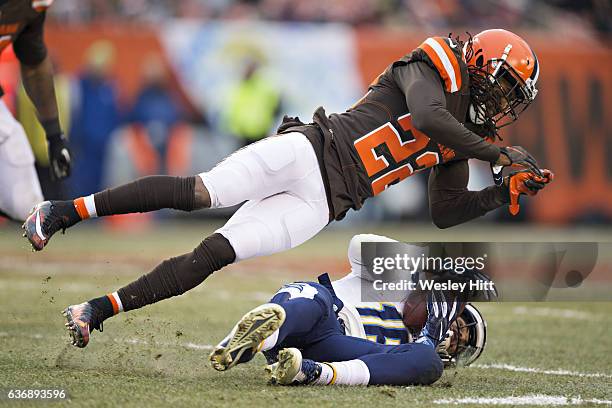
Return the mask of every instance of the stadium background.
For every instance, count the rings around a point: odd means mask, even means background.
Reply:
[[[48,198],[80,196],[148,174],[165,173],[183,175],[206,170],[245,142],[233,136],[227,121],[228,100],[249,66],[258,61],[264,80],[280,94],[281,108],[269,128],[277,125],[283,112],[308,121],[315,107],[322,104],[330,112],[344,110],[364,93],[368,83],[391,61],[416,47],[426,36],[472,33],[491,27],[509,28],[525,37],[538,54],[542,67],[537,100],[504,134],[504,143],[522,144],[558,177],[539,197],[522,200],[520,216],[511,218],[504,207],[479,220],[446,230],[439,230],[429,222],[424,174],[415,175],[366,204],[363,210],[325,229],[318,237],[288,252],[231,265],[186,295],[111,319],[85,350],[69,347],[59,311],[68,305],[110,292],[151,270],[160,260],[190,251],[232,212],[222,210],[112,217],[82,224],[54,238],[43,253],[31,253],[18,225],[0,219],[0,387],[65,387],[74,403],[93,406],[183,406],[336,406],[359,405],[429,407],[472,397],[471,407],[496,403],[550,405],[566,398],[612,403],[610,363],[612,303],[581,302],[481,304],[489,326],[487,350],[473,368],[447,372],[434,387],[372,387],[356,390],[339,387],[322,390],[311,387],[284,389],[267,386],[260,371],[263,359],[220,375],[207,365],[207,354],[245,311],[269,299],[270,294],[286,281],[314,278],[323,271],[339,277],[348,270],[346,247],[353,233],[380,233],[405,241],[612,241],[612,167],[607,159],[612,156],[612,66],[610,1],[342,0],[211,0],[55,0],[48,17],[45,35],[58,72],[56,82],[63,123],[73,144],[76,168],[71,180],[58,187],[49,183],[43,137],[18,83],[18,65],[7,51],[0,62],[0,82],[9,93],[5,98],[25,126],[36,154],[42,184]],[[610,253],[587,282],[610,294]],[[488,167],[472,163],[471,189],[492,183]]]
[[[606,159],[612,155],[612,75],[612,53],[608,44],[610,29],[610,3],[605,1],[582,2],[560,1],[434,1],[423,5],[415,1],[343,1],[335,2],[290,0],[187,2],[144,1],[58,1],[50,10],[45,35],[58,71],[58,84],[63,123],[74,143],[75,177],[58,190],[47,183],[46,170],[41,174],[45,192],[51,198],[83,195],[151,173],[191,174],[206,170],[242,144],[233,134],[228,112],[232,109],[231,95],[249,65],[255,62],[264,81],[281,101],[267,133],[272,133],[283,114],[296,115],[308,122],[316,106],[323,105],[328,112],[342,112],[363,94],[369,84],[390,62],[415,48],[426,36],[473,33],[489,27],[509,27],[525,37],[536,51],[542,65],[538,98],[517,123],[503,131],[505,142],[523,145],[537,157],[541,165],[553,169],[558,179],[535,200],[525,200],[520,216],[511,218],[503,207],[486,217],[488,221],[530,221],[539,223],[609,225],[612,219],[612,167]],[[427,217],[425,174],[419,174],[369,202],[363,211],[349,221],[422,220]],[[5,89],[16,91],[7,97],[26,126],[41,168],[47,163],[41,131],[33,124],[31,111],[18,91],[16,62],[5,52],[0,70]],[[160,105],[142,103],[148,87],[160,77],[167,97]],[[470,188],[481,188],[492,182],[487,168],[474,162]],[[90,85],[96,67],[100,67],[102,86]],[[167,109],[159,120],[155,119],[156,109]],[[90,119],[97,107],[106,114]],[[247,123],[249,116],[233,116]],[[96,97],[98,91],[109,95]]]

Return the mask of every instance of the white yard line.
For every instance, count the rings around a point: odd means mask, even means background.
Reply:
[[[192,349],[197,350],[209,350],[209,351],[214,349],[214,347],[213,345],[203,344],[198,344],[189,342],[187,343],[181,344],[183,347]]]
[[[591,321],[594,320],[599,320],[605,317],[605,315],[594,313],[588,313],[571,309],[562,309],[542,307],[534,307],[518,306],[513,309],[513,313],[519,315],[523,315],[543,317],[564,318],[568,319],[587,320]]]
[[[518,406],[525,405],[548,406],[562,406],[587,404],[596,405],[612,405],[612,401],[608,400],[592,399],[584,399],[580,397],[548,396],[550,395],[527,395],[523,396],[493,397],[471,397],[451,399],[445,399],[433,400],[434,404],[445,405],[460,405],[465,404],[484,405],[488,406],[495,405],[505,405]]]
[[[550,375],[570,376],[588,378],[612,378],[612,374],[600,373],[586,373],[561,369],[554,370],[550,370],[526,367],[517,366],[501,363],[499,364],[479,364],[470,366],[470,369],[474,368],[485,369],[497,369],[518,372],[532,373]]]

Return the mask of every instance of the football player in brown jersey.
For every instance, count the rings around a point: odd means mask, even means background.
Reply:
[[[52,66],[43,37],[43,30],[46,10],[54,0],[0,0],[0,53],[11,44],[20,63],[23,86],[36,108],[39,120],[46,134],[52,178],[63,179],[69,175],[71,162],[69,148],[60,126],[54,87]],[[0,213],[16,220],[25,220],[32,208],[42,200],[42,193],[34,165],[34,157],[23,127],[17,122],[8,109],[4,101],[0,100]],[[0,87],[0,98],[5,93]]]
[[[540,170],[534,158],[521,147],[499,147],[493,143],[498,128],[515,119],[535,98],[539,67],[536,55],[523,39],[506,30],[487,30],[462,44],[451,38],[436,37],[426,39],[418,48],[391,64],[373,83],[364,97],[344,113],[327,115],[321,107],[314,114],[313,123],[305,124],[294,118],[287,118],[276,134],[235,152],[212,169],[193,177],[149,176],[128,184],[70,201],[43,202],[36,207],[24,225],[25,233],[35,250],[42,250],[53,234],[88,218],[170,208],[188,211],[204,208],[227,207],[246,202],[225,225],[203,241],[191,252],[163,261],[149,273],[115,292],[66,309],[67,324],[76,346],[85,348],[92,328],[101,328],[102,321],[122,311],[132,310],[185,292],[200,284],[212,273],[231,263],[292,248],[313,237],[330,222],[341,220],[350,208],[359,210],[365,200],[418,171],[430,168],[429,199],[433,223],[442,228],[463,223],[510,202],[511,189],[532,192],[543,188],[550,178]],[[468,191],[468,158],[481,159],[496,167],[516,165],[524,167],[523,177],[509,176],[500,183],[480,191]]]

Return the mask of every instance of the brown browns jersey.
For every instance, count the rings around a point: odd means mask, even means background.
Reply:
[[[320,128],[323,135],[307,134],[317,152],[329,193],[330,219],[341,220],[350,207],[358,211],[366,199],[380,193],[390,186],[419,171],[453,160],[470,157],[493,161],[499,156],[498,147],[489,144],[463,126],[469,105],[469,78],[460,47],[449,38],[436,37],[428,39],[411,53],[390,65],[371,85],[366,95],[345,113],[326,115],[321,107],[314,113],[314,121]],[[424,63],[432,74],[430,81],[443,93],[445,114],[453,116],[447,122],[455,122],[452,132],[441,131],[435,140],[414,126],[409,105],[419,104],[419,92],[409,95],[394,70],[417,62]],[[462,135],[462,140],[444,139],[450,144],[459,148],[461,152],[439,142],[447,132],[451,136],[456,133]]]
[[[0,54],[9,44],[13,44],[15,53],[20,62],[29,65],[35,65],[41,62],[46,56],[47,51],[43,39],[43,27],[45,16],[45,10],[52,4],[53,0],[0,0]],[[0,87],[0,97],[4,93]]]

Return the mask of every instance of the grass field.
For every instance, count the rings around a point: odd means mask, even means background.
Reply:
[[[319,272],[331,272],[338,276],[347,269],[346,246],[355,229],[338,229],[327,232],[301,247],[287,253],[236,265],[216,274],[199,287],[185,295],[106,321],[104,333],[94,332],[91,344],[83,350],[69,346],[60,311],[68,304],[80,302],[116,289],[149,270],[162,259],[191,250],[207,232],[204,226],[172,225],[132,234],[112,233],[100,228],[77,227],[65,236],[57,236],[43,253],[31,253],[19,230],[11,226],[0,228],[0,375],[0,388],[4,393],[10,388],[63,388],[71,400],[56,405],[121,406],[296,406],[393,406],[426,407],[447,405],[480,406],[496,403],[517,404],[579,404],[599,406],[612,404],[612,303],[523,303],[487,304],[480,307],[489,325],[488,348],[474,367],[447,371],[432,387],[378,387],[356,388],[279,387],[267,385],[262,368],[263,357],[225,373],[217,373],[208,364],[208,353],[245,311],[265,301],[284,281],[314,279]],[[484,229],[459,229],[452,232],[438,232],[430,228],[405,225],[401,229],[377,228],[358,231],[385,233],[400,239],[458,239],[489,240]],[[543,230],[530,235],[530,239],[579,239],[610,241],[612,234],[604,230],[561,231]],[[504,236],[509,240],[520,240],[526,231],[510,229],[503,235],[497,228],[495,236]],[[16,404],[0,398],[0,404],[24,406],[31,403]]]

